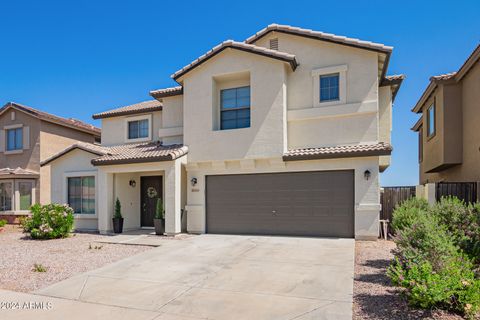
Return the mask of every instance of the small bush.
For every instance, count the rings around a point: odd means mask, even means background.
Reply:
[[[480,263],[480,203],[466,205],[463,201],[453,197],[445,197],[432,207],[431,212],[439,221],[443,225],[447,226],[448,230],[454,238],[455,242],[472,258],[476,259],[477,263]]]
[[[114,214],[114,218],[116,218],[121,219],[122,217],[121,208],[121,204],[119,199],[117,197],[115,204]]]
[[[404,201],[401,205],[396,207],[393,214],[393,218],[391,224],[393,231],[396,233],[404,229],[412,226],[412,225],[420,215],[425,213],[428,209],[428,202],[424,199],[415,198],[415,197]]]
[[[439,271],[435,271],[433,267],[428,260],[404,266],[398,259],[389,267],[388,274],[394,284],[405,288],[405,293],[411,305],[427,309],[438,307],[443,309],[452,310],[470,317],[474,317],[480,310],[480,280],[476,278],[470,262],[459,254],[449,260],[447,266]]]
[[[3,219],[0,219],[0,228],[4,227],[7,223],[7,220]]]
[[[457,253],[458,249],[453,240],[449,235],[445,227],[438,223],[436,219],[426,214],[420,214],[410,228],[406,228],[400,231],[396,237],[395,241],[397,245],[395,252],[396,257],[405,264],[420,263],[425,260],[430,262],[435,271],[441,270],[451,258]]]
[[[35,239],[51,239],[68,237],[69,233],[72,231],[74,220],[73,209],[66,205],[54,204],[44,205],[36,204],[31,207],[31,216],[26,218],[22,224],[25,232],[30,233],[30,236]]]
[[[431,207],[425,201],[411,200],[405,202],[394,211],[392,224],[396,232],[395,240],[397,247],[394,252],[395,259],[391,264],[387,272],[393,283],[404,288],[409,303],[415,306],[425,308],[440,308],[454,311],[470,318],[475,317],[480,311],[480,277],[476,270],[479,266],[480,238],[479,216],[480,204],[468,205],[455,198],[445,198]]]
[[[41,264],[34,264],[32,271],[37,272],[47,272],[47,268]]]

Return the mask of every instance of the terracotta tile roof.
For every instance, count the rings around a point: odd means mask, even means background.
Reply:
[[[179,144],[173,145],[163,145],[158,142],[148,142],[144,143],[130,144],[107,147],[105,148],[108,149],[108,154],[92,160],[92,164],[96,166],[104,165],[119,164],[138,163],[174,160],[188,153],[188,147]]]
[[[46,165],[51,162],[76,149],[78,149],[86,151],[97,155],[100,156],[108,154],[109,151],[107,147],[102,147],[101,145],[89,143],[79,141],[62,150],[48,158],[42,161],[40,164],[42,166]]]
[[[288,25],[272,24],[261,30],[252,36],[245,40],[245,42],[250,44],[255,42],[269,33],[274,31],[278,32],[303,36],[336,43],[346,45],[367,49],[372,50],[379,51],[387,53],[392,51],[394,47],[387,46],[383,44],[360,40],[355,38],[349,38],[344,36],[340,36],[333,34],[290,26]]]
[[[238,42],[231,40],[227,40],[216,46],[206,53],[170,76],[175,80],[184,75],[196,67],[200,65],[217,54],[228,48],[244,51],[280,60],[286,62],[290,64],[293,70],[295,70],[297,66],[297,62],[295,58],[295,55],[254,45],[242,42]]]
[[[473,51],[463,64],[458,71],[435,76],[430,77],[430,82],[427,87],[424,91],[414,107],[413,107],[411,111],[417,113],[422,112],[422,108],[425,103],[437,87],[437,83],[443,81],[447,81],[451,80],[457,82],[461,81],[465,75],[469,72],[478,61],[480,61],[480,43]]]
[[[14,169],[8,168],[1,168],[0,171],[0,177],[4,178],[7,177],[14,177],[25,176],[32,177],[39,176],[39,172],[33,171],[34,170],[25,169],[18,167]]]
[[[100,119],[119,116],[135,114],[148,112],[153,111],[162,111],[162,103],[156,100],[149,100],[146,101],[118,108],[95,114],[93,115],[93,119]]]
[[[14,102],[9,102],[0,109],[0,114],[1,114],[10,108],[14,108],[24,112],[33,116],[41,120],[50,122],[59,125],[82,131],[99,137],[101,133],[101,129],[89,124],[79,120],[71,118],[65,118],[61,117],[42,111]]]
[[[391,86],[392,90],[392,103],[393,103],[400,87],[402,83],[405,78],[405,75],[401,74],[397,75],[393,75],[385,76],[383,80],[382,81],[380,86]]]
[[[290,150],[283,155],[283,160],[286,161],[304,160],[323,159],[343,158],[354,157],[376,156],[385,155],[390,155],[392,151],[392,148],[390,144],[381,142],[376,144],[369,144],[351,145],[327,147],[297,149]]]
[[[453,72],[449,73],[435,76],[433,76],[429,79],[431,80],[440,80],[438,81],[444,80],[448,80],[453,78],[457,73],[458,72]]]
[[[149,95],[157,99],[167,97],[179,95],[182,95],[183,93],[183,87],[181,86],[177,86],[173,87],[160,89],[150,91]]]

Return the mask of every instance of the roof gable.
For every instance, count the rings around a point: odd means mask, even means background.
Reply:
[[[231,40],[226,40],[228,41],[223,42],[181,69],[170,76],[177,81],[183,76],[194,69],[226,49],[231,49],[238,50],[274,59],[282,61],[290,64],[292,70],[295,70],[298,65],[294,55],[287,53],[269,49],[262,47],[235,41]]]
[[[101,129],[89,124],[79,120],[71,118],[65,118],[61,117],[30,107],[14,102],[9,102],[0,109],[0,115],[4,113],[10,109],[14,109],[20,111],[38,119],[62,126],[72,129],[84,132],[91,134],[95,136],[100,136],[101,132]]]

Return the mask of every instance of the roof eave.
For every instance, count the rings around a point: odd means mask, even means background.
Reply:
[[[420,117],[411,129],[411,130],[415,132],[419,131],[420,127],[424,126],[423,125],[423,117]]]
[[[128,115],[139,114],[146,113],[154,111],[161,111],[163,110],[162,106],[157,106],[159,107],[143,108],[145,109],[135,110],[130,110],[121,112],[105,114],[100,113],[92,115],[92,117],[94,120],[110,118]]]
[[[313,160],[329,159],[344,158],[355,158],[359,157],[382,156],[386,156],[391,155],[392,149],[387,150],[377,150],[358,152],[347,152],[331,153],[323,154],[301,155],[283,155],[283,161],[292,161]]]
[[[165,156],[152,157],[146,158],[121,159],[104,160],[94,159],[91,160],[91,164],[95,166],[121,165],[126,164],[131,164],[146,163],[153,162],[172,161],[177,159],[185,155],[187,153],[185,153],[181,155],[174,155],[170,154]]]

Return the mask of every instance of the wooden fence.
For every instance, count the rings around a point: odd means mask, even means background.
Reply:
[[[439,182],[441,183],[436,183],[435,188],[435,193],[436,201],[440,201],[441,197],[448,196],[454,196],[466,202],[477,202],[478,198],[478,182]]]
[[[392,221],[392,215],[394,210],[397,205],[410,198],[416,196],[416,190],[415,186],[400,186],[398,187],[383,187],[383,191],[381,193],[381,208],[380,219],[385,220]],[[389,223],[388,233],[391,233],[391,228]]]

